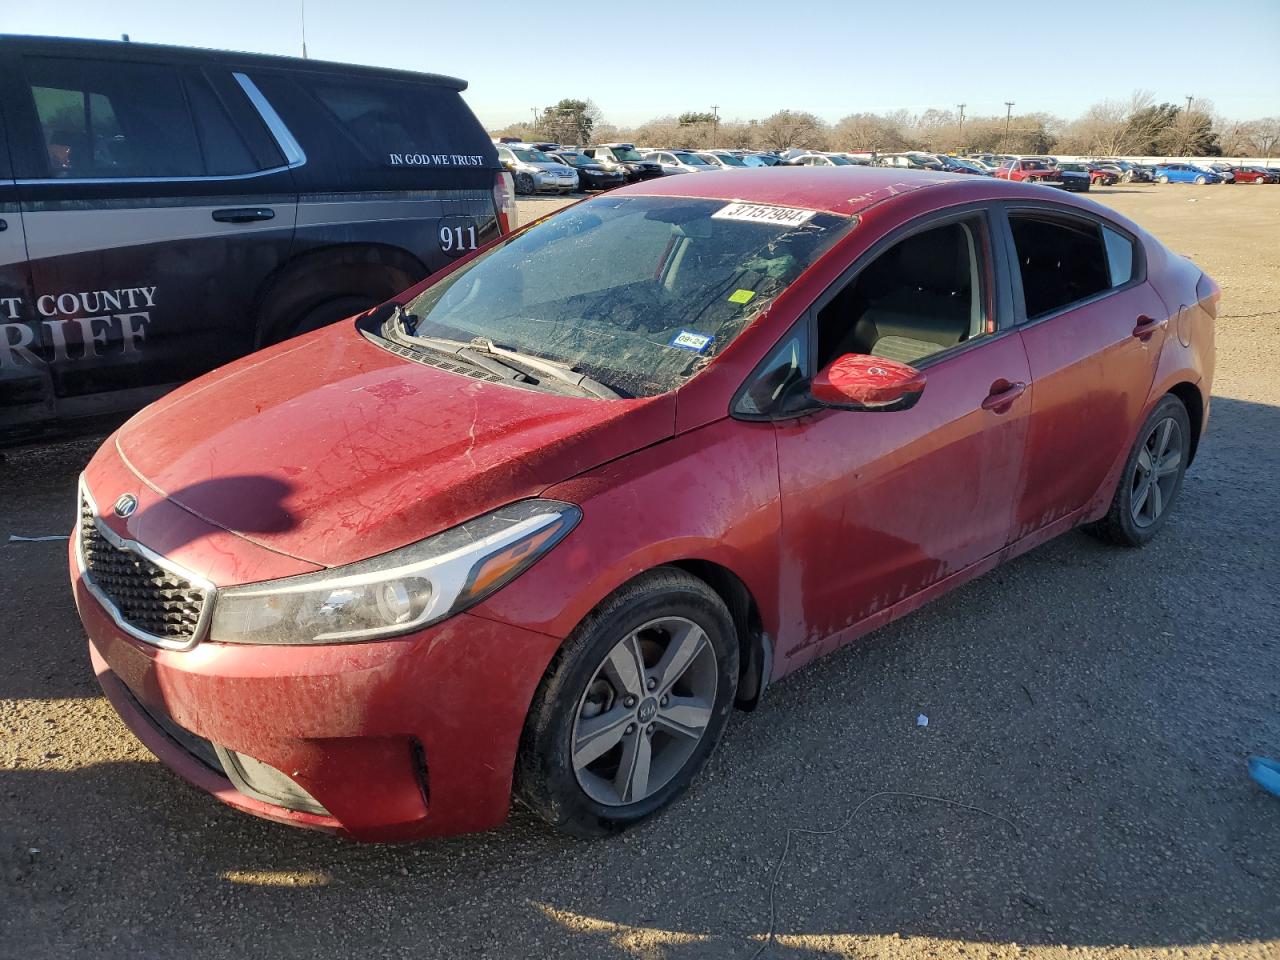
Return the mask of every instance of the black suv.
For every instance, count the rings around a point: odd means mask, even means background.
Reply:
[[[622,172],[629,183],[660,177],[664,175],[661,165],[640,155],[633,144],[625,143],[611,143],[588,147],[582,150],[582,154],[610,170]]]
[[[294,59],[126,43],[0,36],[0,443],[51,425],[134,410],[181,382],[262,346],[308,331],[374,306],[515,225],[514,195],[489,138],[460,95],[466,83],[446,77]]]

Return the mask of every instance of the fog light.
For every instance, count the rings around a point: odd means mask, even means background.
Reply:
[[[242,793],[254,799],[293,810],[329,817],[329,812],[306,790],[279,770],[255,758],[214,745],[224,771],[235,787]]]

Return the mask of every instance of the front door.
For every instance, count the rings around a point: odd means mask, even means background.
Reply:
[[[1000,329],[994,307],[997,280],[987,216],[979,212],[914,232],[880,252],[816,312],[816,369],[845,354],[869,354],[908,363],[926,372],[927,386],[914,408],[892,412],[823,410],[776,424],[783,521],[782,593],[786,617],[780,651],[786,658],[877,614],[1002,549],[1008,538],[1014,496],[1021,474],[1030,395],[1028,363],[1017,331]]]
[[[1012,535],[1015,540],[1081,508],[1098,495],[1118,458],[1126,456],[1149,393],[1169,318],[1169,311],[1145,279],[1139,248],[1127,233],[1093,219],[1042,208],[1011,210],[1008,224],[1019,268],[1013,282],[1021,291],[1022,334],[1035,387],[1031,405],[1025,483],[1019,495]]]
[[[247,352],[254,347],[254,306],[265,279],[289,256],[298,205],[287,163],[230,72],[158,61],[46,55],[38,49],[15,56],[21,96],[14,102],[15,169],[31,266],[38,355],[50,374],[60,419],[134,409],[169,388]]]

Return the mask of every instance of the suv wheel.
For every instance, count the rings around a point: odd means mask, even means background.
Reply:
[[[516,794],[547,822],[575,836],[592,837],[617,832],[667,806],[690,785],[721,737],[734,702],[738,675],[738,643],[732,618],[722,599],[703,581],[675,568],[658,568],[623,587],[584,620],[557,655],[537,691],[527,719],[516,767]]]

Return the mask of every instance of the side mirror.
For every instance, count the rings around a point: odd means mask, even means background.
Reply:
[[[839,409],[884,412],[910,409],[919,400],[926,383],[926,375],[912,366],[888,359],[858,354],[847,354],[839,357],[815,376],[810,387],[811,396],[823,406]]]

